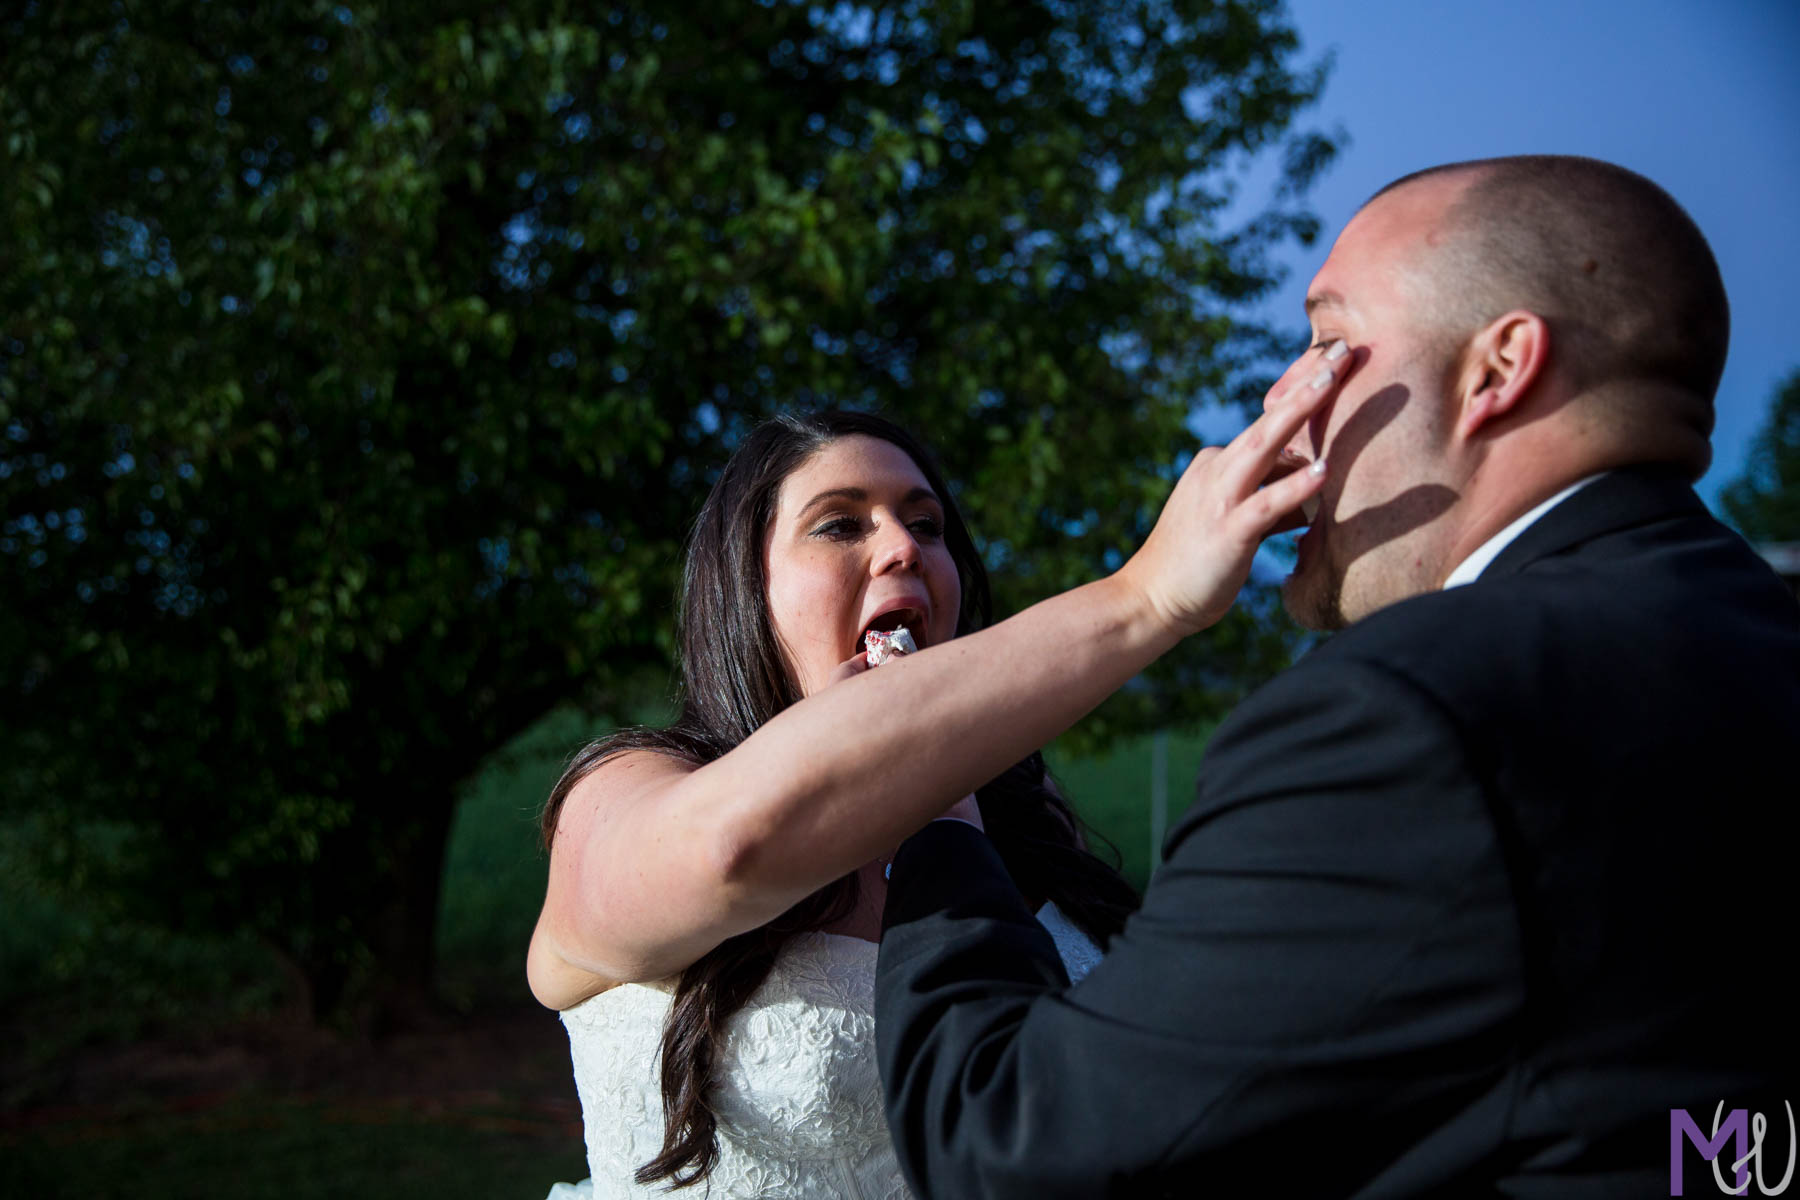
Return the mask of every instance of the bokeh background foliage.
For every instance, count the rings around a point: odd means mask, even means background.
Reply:
[[[1195,408],[1259,395],[1259,368],[1288,339],[1232,315],[1272,283],[1271,248],[1317,233],[1300,197],[1334,144],[1294,123],[1321,86],[1323,65],[1302,63],[1279,5],[1258,0],[804,3],[273,3],[29,0],[0,16],[0,587],[0,816],[34,887],[93,896],[134,920],[253,938],[281,953],[313,1014],[400,1017],[429,1002],[446,839],[458,801],[489,756],[560,708],[620,719],[665,699],[678,548],[710,477],[745,427],[778,407],[839,405],[887,410],[938,445],[1009,608],[1112,568],[1143,534],[1188,452]],[[1195,728],[1285,656],[1285,635],[1255,602],[1122,694],[1076,735],[1079,748],[1161,724]],[[1269,196],[1232,206],[1231,180],[1256,155],[1278,168]]]
[[[1752,542],[1800,544],[1800,369],[1796,369],[1778,386],[1763,426],[1758,430],[1742,474],[1726,485],[1721,494],[1721,505],[1727,518]]]

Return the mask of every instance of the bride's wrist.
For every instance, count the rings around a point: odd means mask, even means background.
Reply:
[[[1145,568],[1140,561],[1141,551],[1110,576],[1096,582],[1110,591],[1109,602],[1127,633],[1127,641],[1146,645],[1152,659],[1167,651],[1186,637],[1198,631],[1198,626],[1184,618],[1165,602],[1157,590],[1142,578]]]

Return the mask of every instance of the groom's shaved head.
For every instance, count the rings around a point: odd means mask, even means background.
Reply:
[[[1729,332],[1729,308],[1716,260],[1694,221],[1661,187],[1623,167],[1583,157],[1535,155],[1455,163],[1418,172],[1389,184],[1377,197],[1431,176],[1467,174],[1468,186],[1449,210],[1427,268],[1447,330],[1467,335],[1514,308],[1534,312],[1549,323],[1560,368],[1582,388],[1620,382],[1667,384],[1697,399],[1687,419],[1703,437],[1711,428],[1711,402],[1724,366]]]

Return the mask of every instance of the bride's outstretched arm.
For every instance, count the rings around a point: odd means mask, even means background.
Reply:
[[[550,985],[564,964],[601,982],[659,978],[678,971],[724,939],[769,921],[812,891],[890,849],[958,799],[1064,730],[1183,637],[1216,622],[1232,605],[1258,545],[1316,492],[1324,476],[1314,470],[1281,474],[1280,451],[1336,389],[1303,384],[1293,388],[1227,448],[1202,450],[1181,478],[1145,545],[1116,574],[1046,600],[984,631],[956,638],[837,683],[788,708],[721,759],[697,768],[648,752],[629,753],[602,766],[574,789],[563,808],[553,849],[547,903],[532,945],[531,977],[539,998],[558,1007],[568,988]]]

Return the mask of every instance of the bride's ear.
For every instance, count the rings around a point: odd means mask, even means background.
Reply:
[[[1457,435],[1465,441],[1483,432],[1493,433],[1518,409],[1547,372],[1551,347],[1549,326],[1540,315],[1526,310],[1513,310],[1493,320],[1471,339],[1458,380],[1456,396],[1458,404]]]

